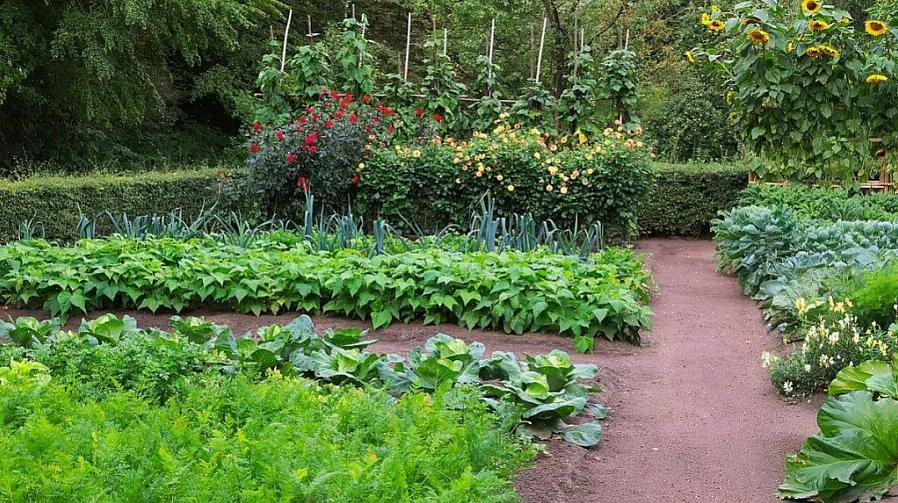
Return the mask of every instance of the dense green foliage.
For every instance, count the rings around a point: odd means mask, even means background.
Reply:
[[[852,312],[857,316],[861,324],[866,325],[876,324],[880,327],[887,327],[896,321],[896,304],[898,304],[898,267],[894,261],[875,271],[869,271],[852,278],[844,288],[845,296],[851,300],[853,304]]]
[[[721,268],[734,274],[742,285],[744,292],[759,301],[767,311],[767,319],[773,325],[785,329],[792,327],[798,318],[799,311],[812,311],[823,306],[840,278],[852,276],[867,270],[875,270],[898,254],[898,225],[892,222],[868,221],[842,221],[830,223],[799,219],[794,210],[784,206],[763,207],[749,206],[733,209],[712,224],[717,246],[717,254]]]
[[[193,171],[153,172],[136,175],[97,175],[73,178],[69,177],[39,177],[16,181],[0,181],[0,198],[3,202],[0,212],[0,239],[7,241],[19,237],[19,224],[24,221],[30,222],[35,237],[72,241],[78,238],[78,226],[81,215],[93,219],[107,211],[117,216],[165,215],[180,209],[185,216],[195,216],[217,204],[220,198],[215,169],[205,168]],[[98,219],[100,232],[108,232],[112,228],[106,219]]]
[[[829,388],[830,396],[823,404],[816,419],[821,432],[807,440],[800,452],[788,458],[785,465],[786,477],[779,489],[779,495],[784,498],[797,499],[811,499],[825,503],[843,503],[878,500],[898,484],[895,467],[898,462],[898,400],[898,365],[880,361],[868,361],[840,372]]]
[[[703,87],[714,106],[672,102],[684,94],[680,75],[690,71],[681,51],[697,41],[692,25],[697,5],[689,1],[631,3],[619,0],[594,4],[562,0],[413,1],[399,0],[322,3],[308,0],[184,0],[57,2],[15,0],[6,4],[0,20],[0,173],[20,175],[32,171],[33,161],[51,161],[48,169],[83,173],[96,164],[116,163],[123,169],[146,169],[161,159],[186,163],[219,159],[238,130],[239,121],[274,117],[283,113],[282,99],[303,95],[320,85],[358,93],[384,90],[395,107],[443,113],[452,131],[481,128],[504,109],[515,112],[515,119],[538,118],[540,127],[590,131],[620,117],[615,105],[618,81],[603,79],[600,65],[609,53],[628,45],[632,59],[627,75],[639,74],[639,87],[625,86],[633,115],[678,122],[668,111],[687,107],[693,124],[721,124],[728,111],[718,103],[723,93],[717,84]],[[687,154],[668,145],[691,143],[661,126],[657,136],[660,154],[685,161]],[[403,84],[395,63],[404,59],[406,14],[413,13],[408,83]],[[732,140],[720,127],[720,148],[687,147],[702,159],[732,154]],[[533,85],[542,19],[548,19],[540,85]],[[293,9],[285,72],[281,72],[282,37],[288,7]],[[493,18],[496,24],[493,64],[487,72],[486,43]],[[459,93],[485,99],[472,104],[458,100]],[[447,53],[443,55],[443,27],[448,31]],[[507,108],[497,98],[512,98],[516,104]]]
[[[651,180],[648,156],[641,141],[610,130],[591,141],[584,135],[555,137],[541,134],[538,130],[526,130],[500,125],[490,134],[483,133],[469,142],[446,141],[440,144],[412,145],[374,151],[361,170],[357,208],[393,222],[410,221],[429,231],[440,230],[445,224],[466,222],[484,192],[491,192],[499,215],[532,213],[537,220],[550,219],[563,228],[598,222],[603,225],[607,237],[614,241],[634,236],[639,203],[644,199]]]
[[[10,502],[69,500],[86,501],[246,501],[263,502],[288,499],[374,501],[516,501],[509,479],[529,456],[514,443],[474,396],[458,392],[440,393],[433,398],[414,392],[396,400],[382,390],[323,386],[277,375],[255,382],[243,376],[231,377],[202,376],[179,383],[177,396],[162,404],[119,390],[97,399],[80,394],[81,389],[60,385],[39,364],[13,361],[11,367],[0,368],[0,442],[5,452],[0,493]]]
[[[184,133],[191,121],[233,128],[228,111],[249,107],[251,85],[265,33],[263,23],[276,17],[283,4],[274,0],[220,0],[213,2],[198,0],[157,0],[138,2],[119,0],[81,2],[13,0],[5,3],[0,16],[0,140],[1,163],[8,170],[16,158],[52,159],[67,162],[61,167],[77,169],[83,160],[125,157],[132,155],[130,147],[163,138],[174,125]],[[155,143],[156,152],[163,152],[164,143]]]
[[[746,187],[748,180],[747,168],[739,165],[717,164],[673,164],[655,163],[652,167],[653,184],[648,196],[638,210],[638,226],[640,235],[700,236],[709,233],[711,221],[722,211],[729,210],[738,204],[740,193]]]
[[[183,240],[156,238],[133,240],[115,237],[103,240],[83,240],[70,247],[53,246],[43,241],[19,242],[0,247],[0,295],[8,303],[41,307],[54,314],[124,306],[153,310],[168,309],[177,311],[200,304],[218,304],[257,314],[298,309],[309,312],[336,312],[363,320],[370,319],[376,328],[421,317],[428,323],[453,322],[469,328],[493,328],[515,333],[549,330],[576,337],[584,350],[595,334],[638,342],[640,330],[650,328],[650,309],[642,304],[648,300],[648,274],[642,270],[642,260],[632,253],[610,249],[582,262],[546,251],[491,253],[484,252],[462,253],[433,248],[370,257],[354,249],[313,253],[300,244],[286,245],[276,239],[259,239],[246,246],[222,244],[210,238]]]
[[[483,360],[485,346],[438,334],[410,351],[407,358],[368,352],[366,348],[377,341],[363,339],[366,333],[357,329],[342,329],[318,335],[309,316],[302,316],[285,325],[270,325],[236,338],[227,327],[214,325],[199,318],[172,318],[173,333],[138,329],[134,319],[107,314],[90,321],[83,321],[77,332],[59,332],[57,322],[23,318],[0,324],[0,337],[5,333],[20,346],[4,346],[4,357],[12,361],[26,357],[48,367],[57,380],[82,390],[83,395],[98,399],[125,389],[160,403],[177,396],[183,382],[203,373],[239,374],[256,378],[273,374],[303,377],[336,385],[357,386],[371,385],[388,389],[395,395],[418,391],[434,393],[450,388],[476,388],[486,405],[506,418],[508,425],[522,435],[547,439],[556,433],[568,441],[588,448],[601,440],[601,426],[595,421],[570,425],[564,422],[585,412],[597,420],[607,416],[607,408],[589,401],[590,394],[602,389],[578,381],[596,378],[596,366],[573,364],[567,354],[557,350],[545,355],[528,356],[521,362],[512,353],[498,352]]]
[[[805,220],[816,220],[825,222],[870,220],[885,221],[895,221],[898,217],[898,194],[886,192],[882,193],[873,193],[862,196],[844,189],[828,188],[815,188],[799,185],[782,186],[758,184],[747,187],[740,200],[740,205],[774,206],[780,205],[789,207],[798,218]]]

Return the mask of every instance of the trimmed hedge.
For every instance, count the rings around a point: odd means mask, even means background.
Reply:
[[[16,181],[0,181],[0,238],[4,241],[17,239],[20,221],[31,220],[37,228],[34,233],[52,240],[71,241],[77,239],[77,225],[81,214],[93,218],[107,210],[117,216],[125,213],[130,217],[145,215],[162,215],[181,208],[185,217],[195,217],[204,207],[208,209],[219,200],[219,185],[214,168],[204,168],[190,171],[156,172],[125,175],[101,174],[79,177],[37,177]],[[102,228],[108,219],[100,218],[101,231],[109,231],[108,227]]]
[[[38,227],[36,233],[50,240],[71,241],[77,239],[77,223],[81,214],[93,218],[107,210],[117,216],[127,212],[130,217],[153,214],[162,215],[181,208],[185,217],[192,217],[221,200],[220,185],[214,168],[124,175],[102,174],[80,177],[36,177],[18,181],[0,181],[0,241],[17,239],[19,223],[31,219]],[[697,236],[707,234],[710,222],[719,211],[738,206],[741,191],[747,186],[747,168],[724,164],[673,164],[653,163],[653,181],[649,197],[639,209],[638,222],[640,235],[668,235]],[[406,212],[414,222],[424,227],[440,228],[448,223],[466,220],[476,200],[475,192],[489,187],[478,187],[466,197],[460,197],[455,169],[442,166],[451,166],[451,158],[428,161],[423,155],[420,163],[385,163],[384,175],[376,185],[384,190],[365,195],[364,190],[374,188],[363,185],[359,206],[373,217],[379,213],[396,226],[404,224],[398,214]],[[612,238],[621,233],[626,221],[609,220],[609,216],[627,209],[618,202],[599,204],[603,191],[598,191],[591,199],[571,198],[570,203],[582,202],[598,212]],[[629,173],[636,176],[620,177],[611,169],[595,175],[592,181],[598,185],[607,184],[610,193],[638,192],[641,173]],[[534,192],[526,187],[536,182],[527,180],[514,194],[499,190],[494,191],[500,207],[511,206],[515,198],[532,196]],[[564,204],[562,200],[543,196],[544,207],[571,214],[577,209]],[[105,218],[99,218],[103,234],[110,230]],[[428,155],[448,154],[440,148]],[[514,207],[514,212],[528,209]],[[545,215],[558,218],[558,214]]]
[[[654,180],[647,201],[639,208],[638,223],[640,235],[700,236],[709,234],[710,223],[717,215],[720,210],[727,210],[739,205],[741,191],[748,185],[748,168],[742,165],[726,164],[676,164],[656,163],[652,166]]]

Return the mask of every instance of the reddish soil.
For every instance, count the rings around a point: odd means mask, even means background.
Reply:
[[[798,449],[806,437],[816,432],[815,417],[818,401],[790,405],[777,398],[760,365],[760,352],[780,348],[776,336],[766,332],[759,310],[751,300],[741,295],[736,281],[715,271],[712,242],[670,239],[654,239],[641,242],[639,248],[650,254],[649,263],[660,291],[653,300],[655,327],[639,348],[622,343],[599,342],[596,355],[573,355],[575,362],[599,364],[600,381],[607,391],[598,398],[612,408],[611,418],[603,422],[606,437],[596,448],[586,449],[552,440],[547,454],[540,456],[534,467],[521,474],[516,485],[525,502],[690,503],[744,502],[763,503],[778,501],[773,494],[782,477],[785,454]],[[372,335],[380,341],[372,348],[377,351],[402,353],[419,344],[438,331],[486,344],[488,350],[541,353],[557,348],[573,353],[571,340],[548,334],[507,335],[494,332],[464,330],[454,325],[426,326],[418,323],[388,327]],[[228,313],[205,311],[192,313],[231,327],[236,334],[276,322],[288,322],[295,314],[257,317]],[[168,328],[168,316],[128,311],[141,325]],[[323,315],[314,319],[319,327],[366,326],[362,323]],[[0,313],[4,317],[43,314],[10,308]]]

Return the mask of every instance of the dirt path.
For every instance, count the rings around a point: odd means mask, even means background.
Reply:
[[[765,503],[777,501],[773,494],[783,475],[782,463],[787,452],[798,449],[806,436],[814,433],[817,402],[787,405],[776,397],[759,364],[761,351],[777,349],[776,337],[765,332],[760,312],[751,300],[742,296],[735,280],[715,272],[712,242],[668,239],[642,241],[639,248],[650,254],[649,265],[661,290],[654,300],[655,330],[645,337],[646,346],[639,348],[621,343],[600,343],[595,355],[573,355],[576,362],[599,364],[600,380],[606,391],[599,399],[613,409],[610,420],[604,422],[605,440],[596,448],[584,449],[557,441],[550,443],[548,455],[540,456],[535,466],[521,475],[516,486],[526,503],[730,503]],[[472,341],[479,340],[487,344],[487,350],[544,353],[558,347],[573,353],[571,341],[551,334],[528,334],[519,337],[492,332],[464,330],[456,326],[426,326],[416,324],[391,326],[372,335],[381,341],[372,348],[377,351],[403,353],[439,331]],[[197,312],[218,323],[229,324],[236,334],[275,322],[287,322],[296,315],[254,317],[229,313]],[[168,316],[129,312],[143,326],[168,327]],[[322,328],[366,324],[330,317],[316,317],[316,324]],[[0,316],[43,315],[11,308]]]
[[[712,243],[707,241],[649,240],[640,243],[641,249],[652,254],[649,263],[661,292],[654,300],[655,326],[646,346],[629,355],[599,353],[600,376],[607,389],[605,400],[612,408],[612,419],[606,426],[604,443],[594,452],[558,445],[553,446],[551,461],[543,461],[521,477],[518,486],[529,502],[665,502],[670,503],[775,502],[774,490],[783,477],[782,463],[787,452],[799,448],[805,437],[815,432],[816,402],[788,406],[776,397],[759,364],[762,350],[776,348],[776,337],[765,333],[759,309],[740,293],[736,281],[715,272]]]

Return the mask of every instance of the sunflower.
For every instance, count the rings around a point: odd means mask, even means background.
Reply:
[[[808,24],[808,28],[812,31],[817,32],[821,32],[829,28],[829,24],[825,21],[821,20],[813,20]]]
[[[759,29],[752,29],[747,33],[747,37],[752,43],[760,45],[765,44],[769,41],[770,37],[768,33],[763,30]]]
[[[703,12],[701,15],[701,24],[707,26],[709,26],[711,22],[711,19],[708,13]]]
[[[691,64],[695,64],[696,62],[695,58],[692,52],[688,50],[684,52],[684,55]]]
[[[870,84],[876,84],[887,81],[888,77],[883,74],[875,73],[870,75],[866,78],[866,82]]]
[[[886,33],[889,28],[887,23],[883,21],[877,20],[866,20],[865,23],[865,30],[869,35],[877,37],[882,35]]]
[[[819,12],[822,8],[822,4],[815,0],[802,0],[802,7],[804,11],[811,14],[815,14]]]
[[[839,55],[839,51],[831,46],[825,45],[820,45],[819,48],[822,54],[828,57],[833,58],[837,57]]]
[[[710,30],[715,31],[720,31],[724,29],[726,25],[723,21],[717,20],[712,20],[708,22],[707,26]]]
[[[821,52],[820,48],[812,46],[813,47],[809,47],[805,50],[805,54],[812,58],[816,58],[820,56],[822,52]]]

